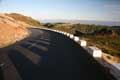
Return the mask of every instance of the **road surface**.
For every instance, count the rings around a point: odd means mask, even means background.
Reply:
[[[28,38],[11,46],[4,52],[4,49],[1,54],[4,53],[5,56],[7,56],[6,61],[8,63],[4,65],[8,65],[7,69],[8,67],[8,71],[5,73],[8,74],[9,72],[8,78],[4,78],[10,80],[9,77],[13,78],[12,77],[13,74],[13,77],[17,76],[19,77],[13,79],[20,80],[112,80],[110,75],[106,73],[105,69],[94,60],[91,55],[88,54],[85,50],[72,40],[66,36],[62,35],[63,34],[56,33],[51,31],[34,29],[30,29],[32,32],[31,36]],[[11,66],[13,66],[13,68],[9,69],[10,67]],[[10,66],[7,64],[9,64],[11,63],[11,65]],[[8,62],[7,61],[7,59],[9,59]]]

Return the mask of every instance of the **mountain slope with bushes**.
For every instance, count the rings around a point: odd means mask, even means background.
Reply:
[[[102,49],[103,52],[113,56],[118,57],[115,59],[117,59],[116,62],[120,62],[120,26],[112,26],[114,27],[108,26],[96,25],[80,24],[63,23],[56,23],[54,24],[53,24],[49,27],[46,24],[45,26],[49,28],[56,29],[59,30],[68,32],[80,37],[80,39],[84,39],[87,40],[89,46],[90,45],[91,45],[99,47],[101,49]],[[115,60],[111,60],[114,61],[115,61]]]

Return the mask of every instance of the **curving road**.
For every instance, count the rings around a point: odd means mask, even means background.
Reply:
[[[17,72],[20,76],[21,80],[112,80],[110,75],[106,73],[106,72],[103,67],[102,67],[93,59],[91,55],[88,54],[85,50],[72,40],[65,36],[61,34],[57,33],[51,31],[34,29],[29,29],[32,31],[32,35],[28,38],[22,41],[15,44],[6,51],[8,52],[5,53],[8,57],[10,61],[11,61]]]

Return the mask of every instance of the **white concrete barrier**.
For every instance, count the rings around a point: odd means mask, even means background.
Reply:
[[[64,32],[61,32],[61,34],[64,34]]]
[[[68,33],[64,32],[64,36],[65,35]]]
[[[79,40],[80,47],[81,46],[87,46],[87,41],[83,40]]]
[[[60,30],[59,33],[61,32]]]
[[[70,34],[70,38],[73,39],[74,37],[74,35]]]
[[[63,33],[62,30],[61,33]]]
[[[56,32],[57,32],[57,30],[53,30]]]
[[[74,41],[79,42],[79,37],[75,36],[74,39]]]
[[[57,32],[58,33],[59,33],[58,29]]]
[[[102,56],[102,51],[98,48],[94,46],[88,46],[87,51],[92,55],[94,56],[92,57],[97,57],[101,58]]]
[[[68,36],[70,36],[70,33],[65,34]]]

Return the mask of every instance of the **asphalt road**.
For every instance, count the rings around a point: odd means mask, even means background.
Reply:
[[[105,69],[94,60],[91,55],[88,54],[85,50],[72,40],[65,36],[61,34],[57,33],[51,31],[34,29],[29,29],[32,31],[32,35],[28,38],[20,42],[18,42],[8,49],[6,53],[13,64],[14,65],[22,80],[112,80],[110,75],[105,71]]]

